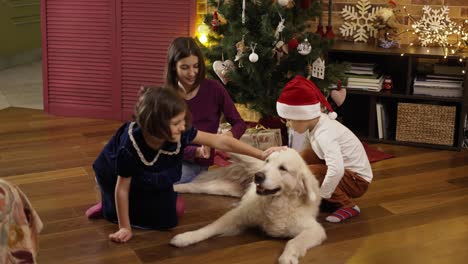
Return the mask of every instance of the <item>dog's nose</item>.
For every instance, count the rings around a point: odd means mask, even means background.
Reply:
[[[254,181],[256,184],[260,184],[264,182],[265,178],[265,174],[262,172],[259,172],[255,173],[254,177]]]

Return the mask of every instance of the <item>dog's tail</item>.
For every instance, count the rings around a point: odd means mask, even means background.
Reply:
[[[263,161],[252,157],[240,154],[230,153],[229,152],[230,158],[229,162],[233,163],[228,166],[211,169],[199,175],[194,181],[210,181],[216,179],[221,179],[239,183],[245,190],[253,180],[253,176],[263,165]]]
[[[233,153],[229,153],[230,157],[230,161],[234,164],[239,164],[243,166],[243,168],[244,166],[246,171],[251,172],[248,174],[252,174],[258,171],[263,165],[263,161],[253,157],[245,155]]]

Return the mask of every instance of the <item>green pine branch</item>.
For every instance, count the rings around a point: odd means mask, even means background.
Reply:
[[[296,0],[296,5],[292,8],[282,7],[270,0],[247,0],[245,13],[246,21],[242,25],[242,1],[228,1],[220,0],[218,13],[226,19],[227,23],[219,26],[218,31],[210,34],[208,38],[212,45],[202,48],[207,60],[208,72],[212,78],[218,78],[212,69],[212,63],[217,60],[228,59],[233,61],[237,53],[236,44],[244,38],[245,45],[249,48],[243,55],[239,61],[235,62],[236,68],[229,73],[230,81],[225,86],[235,101],[239,103],[248,103],[255,110],[259,112],[264,116],[276,115],[276,101],[282,89],[288,81],[296,75],[308,76],[306,69],[308,64],[312,64],[319,56],[326,58],[328,51],[333,44],[333,40],[324,39],[314,33],[305,32],[305,21],[317,19],[322,11],[318,1],[313,1],[312,5],[308,10],[301,9],[300,0]],[[285,19],[285,25],[280,38],[287,44],[294,36],[300,44],[306,37],[312,46],[312,52],[305,56],[298,53],[296,49],[290,50],[288,55],[283,57],[278,65],[273,51],[276,40],[274,34],[277,27],[281,20],[281,17]],[[314,78],[310,79],[327,95],[330,84],[336,84],[338,80],[346,82],[344,71],[347,66],[343,64],[327,64],[324,80]],[[255,53],[260,57],[257,63],[249,62],[249,56],[252,52],[249,47],[256,43]],[[214,15],[210,13],[205,16],[204,22],[210,26]],[[218,0],[209,0],[209,6],[218,7]],[[239,67],[240,62],[244,67]]]

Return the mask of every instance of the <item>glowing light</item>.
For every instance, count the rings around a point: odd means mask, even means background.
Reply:
[[[197,27],[198,39],[203,45],[206,45],[208,42],[208,34],[210,33],[210,29],[209,26],[203,23],[202,23]]]
[[[197,27],[197,30],[200,35],[207,35],[209,33],[210,29],[209,29],[208,25],[207,25],[203,23],[201,24]]]
[[[207,35],[203,34],[201,34],[198,36],[198,40],[204,45],[208,43],[208,40]]]

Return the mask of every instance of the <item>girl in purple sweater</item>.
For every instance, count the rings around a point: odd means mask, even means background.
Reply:
[[[203,55],[193,38],[189,37],[178,37],[170,45],[168,51],[166,70],[166,87],[170,87],[180,92],[185,99],[192,115],[193,126],[199,130],[211,133],[216,133],[219,126],[221,115],[223,114],[227,122],[231,124],[232,129],[223,134],[239,139],[246,130],[246,126],[227,91],[221,83],[217,81],[205,78],[205,67]],[[179,183],[191,182],[200,172],[205,171],[213,164],[214,156],[214,150],[207,146],[193,144],[185,147],[181,181],[180,179]]]

